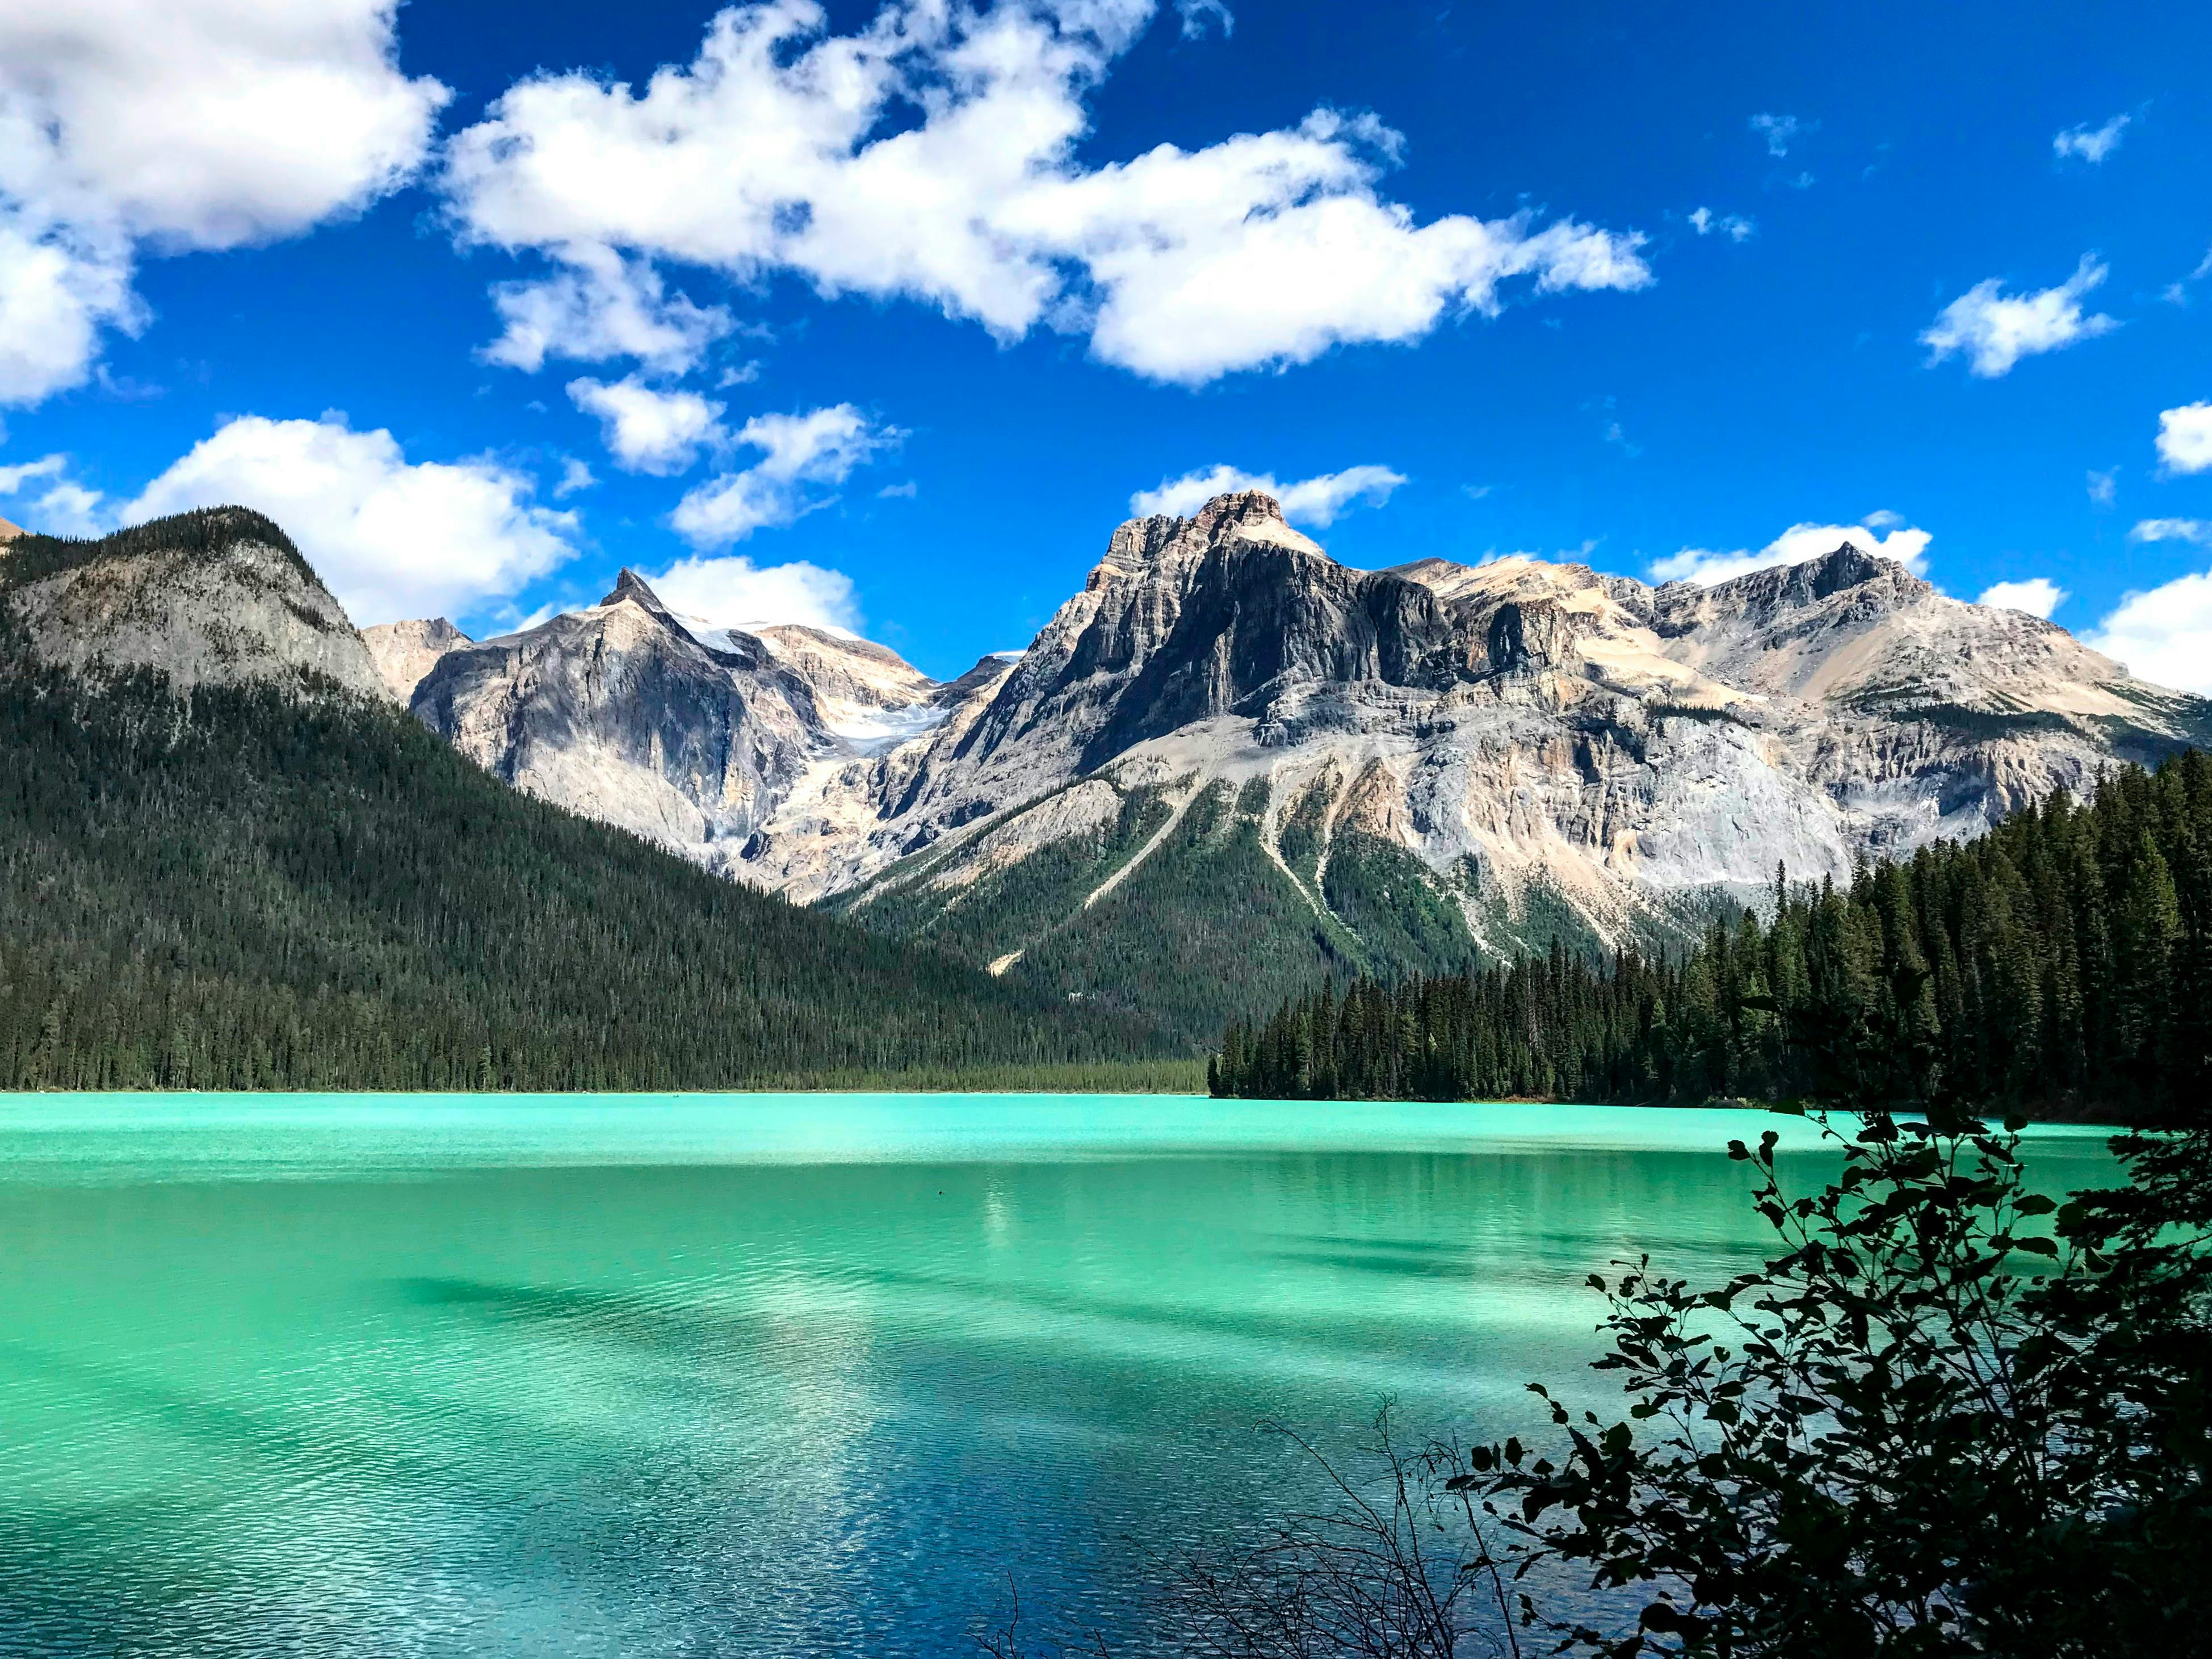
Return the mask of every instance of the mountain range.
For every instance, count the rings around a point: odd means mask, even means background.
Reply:
[[[2116,760],[2153,760],[2212,732],[2212,703],[2142,682],[2047,621],[1954,600],[1905,568],[1844,544],[1823,557],[1711,586],[1647,584],[1526,556],[1355,570],[1287,525],[1275,501],[1254,492],[1218,496],[1193,517],[1132,520],[1030,646],[939,684],[882,647],[828,630],[783,626],[740,631],[675,613],[632,571],[596,606],[483,642],[437,619],[365,629],[379,680],[457,750],[517,788],[650,838],[713,872],[948,952],[1059,999],[1140,1012],[1201,1043],[1231,1017],[1336,972],[1430,970],[1560,944],[1582,951],[1675,945],[1776,882],[1846,876],[1858,861],[1972,836],[2060,787],[2080,793]]]
[[[656,845],[501,784],[399,709],[368,645],[279,527],[257,514],[232,507],[185,514],[90,542],[17,534],[0,544],[0,1088],[652,1089],[784,1085],[1191,1088],[1202,1069],[1149,1020],[1085,1006],[707,872]],[[414,647],[431,655],[447,640],[430,628]]]

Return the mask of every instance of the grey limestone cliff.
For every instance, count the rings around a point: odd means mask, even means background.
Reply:
[[[340,606],[280,529],[260,514],[237,507],[191,512],[88,542],[21,534],[0,544],[0,593],[30,653],[47,664],[86,675],[158,670],[180,694],[203,684],[275,684],[291,689],[322,688],[381,699],[386,688],[367,647]]]

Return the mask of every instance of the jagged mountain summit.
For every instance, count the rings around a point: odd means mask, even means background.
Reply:
[[[502,640],[448,647],[412,693],[416,714],[501,775],[549,798],[655,836],[708,866],[1081,998],[1169,1009],[1200,1036],[1231,1010],[1337,967],[1431,968],[1564,940],[1584,947],[1672,939],[1770,889],[1778,866],[1799,879],[1845,875],[1862,857],[1971,835],[2059,786],[2079,788],[2115,757],[2147,757],[2202,735],[2212,707],[2142,683],[2048,622],[1954,601],[1901,567],[1851,549],[1713,586],[1646,584],[1524,557],[1466,566],[1431,558],[1378,573],[1346,568],[1285,523],[1273,499],[1251,492],[1218,497],[1194,517],[1133,520],[1028,649],[939,686],[879,647],[805,629],[735,633],[673,616],[629,573],[599,607]]]
[[[514,634],[476,642],[446,621],[391,623],[368,632],[386,678],[417,717],[494,775],[525,791],[660,842],[712,869],[730,873],[759,852],[759,834],[775,814],[814,797],[847,765],[915,740],[943,723],[965,685],[940,686],[884,647],[821,629],[785,625],[745,633],[672,612],[636,572],[626,569],[600,604]]]

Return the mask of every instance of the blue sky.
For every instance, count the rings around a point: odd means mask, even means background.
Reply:
[[[263,18],[208,0],[16,0],[0,28],[0,513],[33,528],[83,531],[206,499],[246,496],[283,521],[362,622],[442,611],[478,634],[594,598],[629,563],[718,622],[809,619],[852,624],[940,675],[1026,639],[1080,580],[1132,504],[1184,508],[1216,477],[1272,477],[1309,531],[1352,564],[1528,550],[1631,575],[1711,576],[1854,536],[1915,562],[1949,592],[2044,608],[2154,678],[2212,691],[2212,11],[2172,6],[1472,7],[1034,0],[1027,6],[676,6],[300,0]]]

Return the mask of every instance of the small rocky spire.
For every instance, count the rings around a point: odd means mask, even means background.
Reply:
[[[670,615],[666,607],[647,581],[631,568],[624,567],[620,570],[615,587],[599,602],[602,608],[626,601],[634,603],[654,615],[667,618]]]

